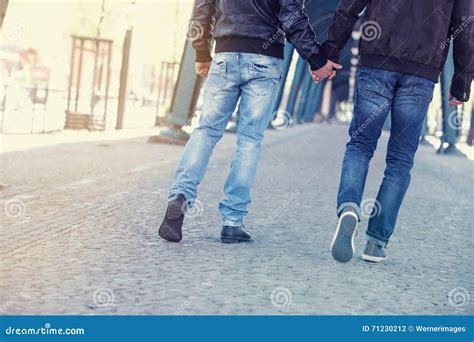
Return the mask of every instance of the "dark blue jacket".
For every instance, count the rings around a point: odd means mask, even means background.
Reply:
[[[468,101],[472,79],[474,74],[474,0],[341,0],[333,18],[328,34],[328,39],[322,44],[321,55],[333,61],[338,61],[340,54],[350,37],[354,26],[362,12],[366,11],[365,21],[362,25],[359,49],[360,57],[360,65],[370,67],[390,70],[419,76],[437,82],[447,58],[450,44],[453,44],[455,72],[451,87],[451,93],[459,100]]]

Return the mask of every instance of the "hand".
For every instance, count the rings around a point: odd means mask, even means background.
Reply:
[[[313,71],[310,70],[311,76],[314,82],[316,83],[327,78],[331,79],[335,77],[336,73],[335,69],[338,70],[342,69],[342,65],[333,62],[329,60],[328,61],[325,66],[317,70]]]
[[[195,65],[195,70],[198,75],[202,77],[207,77],[208,75],[209,70],[211,66],[211,62],[196,62]]]
[[[462,101],[461,101],[456,98],[451,94],[449,96],[449,100],[448,104],[450,107],[454,106],[458,106],[462,104]]]

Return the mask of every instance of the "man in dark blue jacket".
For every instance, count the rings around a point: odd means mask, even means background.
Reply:
[[[433,89],[448,55],[449,45],[453,44],[455,71],[451,86],[450,105],[455,106],[469,100],[472,79],[474,74],[474,0],[341,0],[330,27],[327,41],[322,44],[319,57],[338,61],[340,53],[350,37],[354,25],[359,18],[359,14],[366,10],[366,19],[361,28],[360,55],[360,67],[357,76],[353,118],[349,130],[350,140],[347,144],[342,168],[340,184],[337,200],[339,220],[331,246],[332,256],[339,261],[348,261],[353,257],[356,228],[366,206],[371,202],[373,209],[365,214],[369,219],[367,233],[367,243],[362,256],[365,261],[378,262],[386,260],[386,247],[394,230],[399,210],[410,182],[410,177],[423,123],[433,94]],[[370,160],[373,155],[385,121],[391,111],[391,128],[387,151],[385,174],[376,199],[362,200]],[[327,77],[319,71],[314,71],[313,80],[318,81]],[[412,234],[417,234],[414,225]]]
[[[196,71],[200,76],[208,77],[204,89],[204,98],[199,126],[193,132],[175,172],[173,184],[169,190],[169,204],[159,234],[163,239],[176,242],[182,240],[182,226],[186,207],[194,204],[197,196],[197,187],[202,180],[215,145],[222,136],[229,119],[239,102],[240,119],[237,134],[237,152],[224,188],[225,197],[219,204],[222,222],[221,242],[229,243],[250,241],[251,236],[244,228],[243,224],[251,199],[250,193],[256,174],[264,132],[273,116],[272,112],[280,85],[285,37],[293,44],[298,52],[309,64],[312,70],[317,70],[322,77],[330,77],[339,66],[318,55],[319,47],[315,40],[315,34],[304,11],[303,0],[196,0],[191,27],[194,39],[193,46],[196,51]],[[215,59],[211,58],[210,48],[212,38],[215,38]]]

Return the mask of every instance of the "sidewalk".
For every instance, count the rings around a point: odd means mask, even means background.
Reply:
[[[220,223],[217,206],[235,149],[235,136],[227,133],[217,147],[199,194],[199,203],[185,221],[184,238],[180,244],[167,243],[158,238],[158,228],[166,206],[166,190],[183,146],[146,144],[147,136],[125,139],[60,144],[1,154],[1,198],[2,206],[0,238],[0,310],[2,314],[398,314],[473,314],[474,308],[472,215],[474,194],[473,163],[466,158],[436,155],[432,147],[420,146],[410,188],[400,214],[398,226],[388,250],[389,258],[385,264],[367,264],[360,259],[367,219],[362,222],[356,242],[356,256],[349,264],[342,264],[333,260],[329,252],[329,246],[335,227],[335,200],[347,131],[346,125],[309,124],[280,131],[267,131],[257,182],[253,191],[253,203],[246,224],[255,239],[251,244],[227,245],[219,243]],[[365,195],[366,199],[374,198],[382,177],[387,137],[384,133],[372,163]]]
[[[65,130],[49,133],[25,134],[7,134],[9,133],[0,134],[0,153],[4,153],[27,150],[33,148],[44,147],[68,143],[91,142],[97,141],[118,140],[128,139],[156,134],[158,133],[159,129],[155,128],[148,129],[130,129],[103,131],[71,130]]]

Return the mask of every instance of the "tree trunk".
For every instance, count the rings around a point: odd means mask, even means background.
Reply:
[[[2,28],[4,19],[8,5],[8,0],[0,0],[0,28]]]

